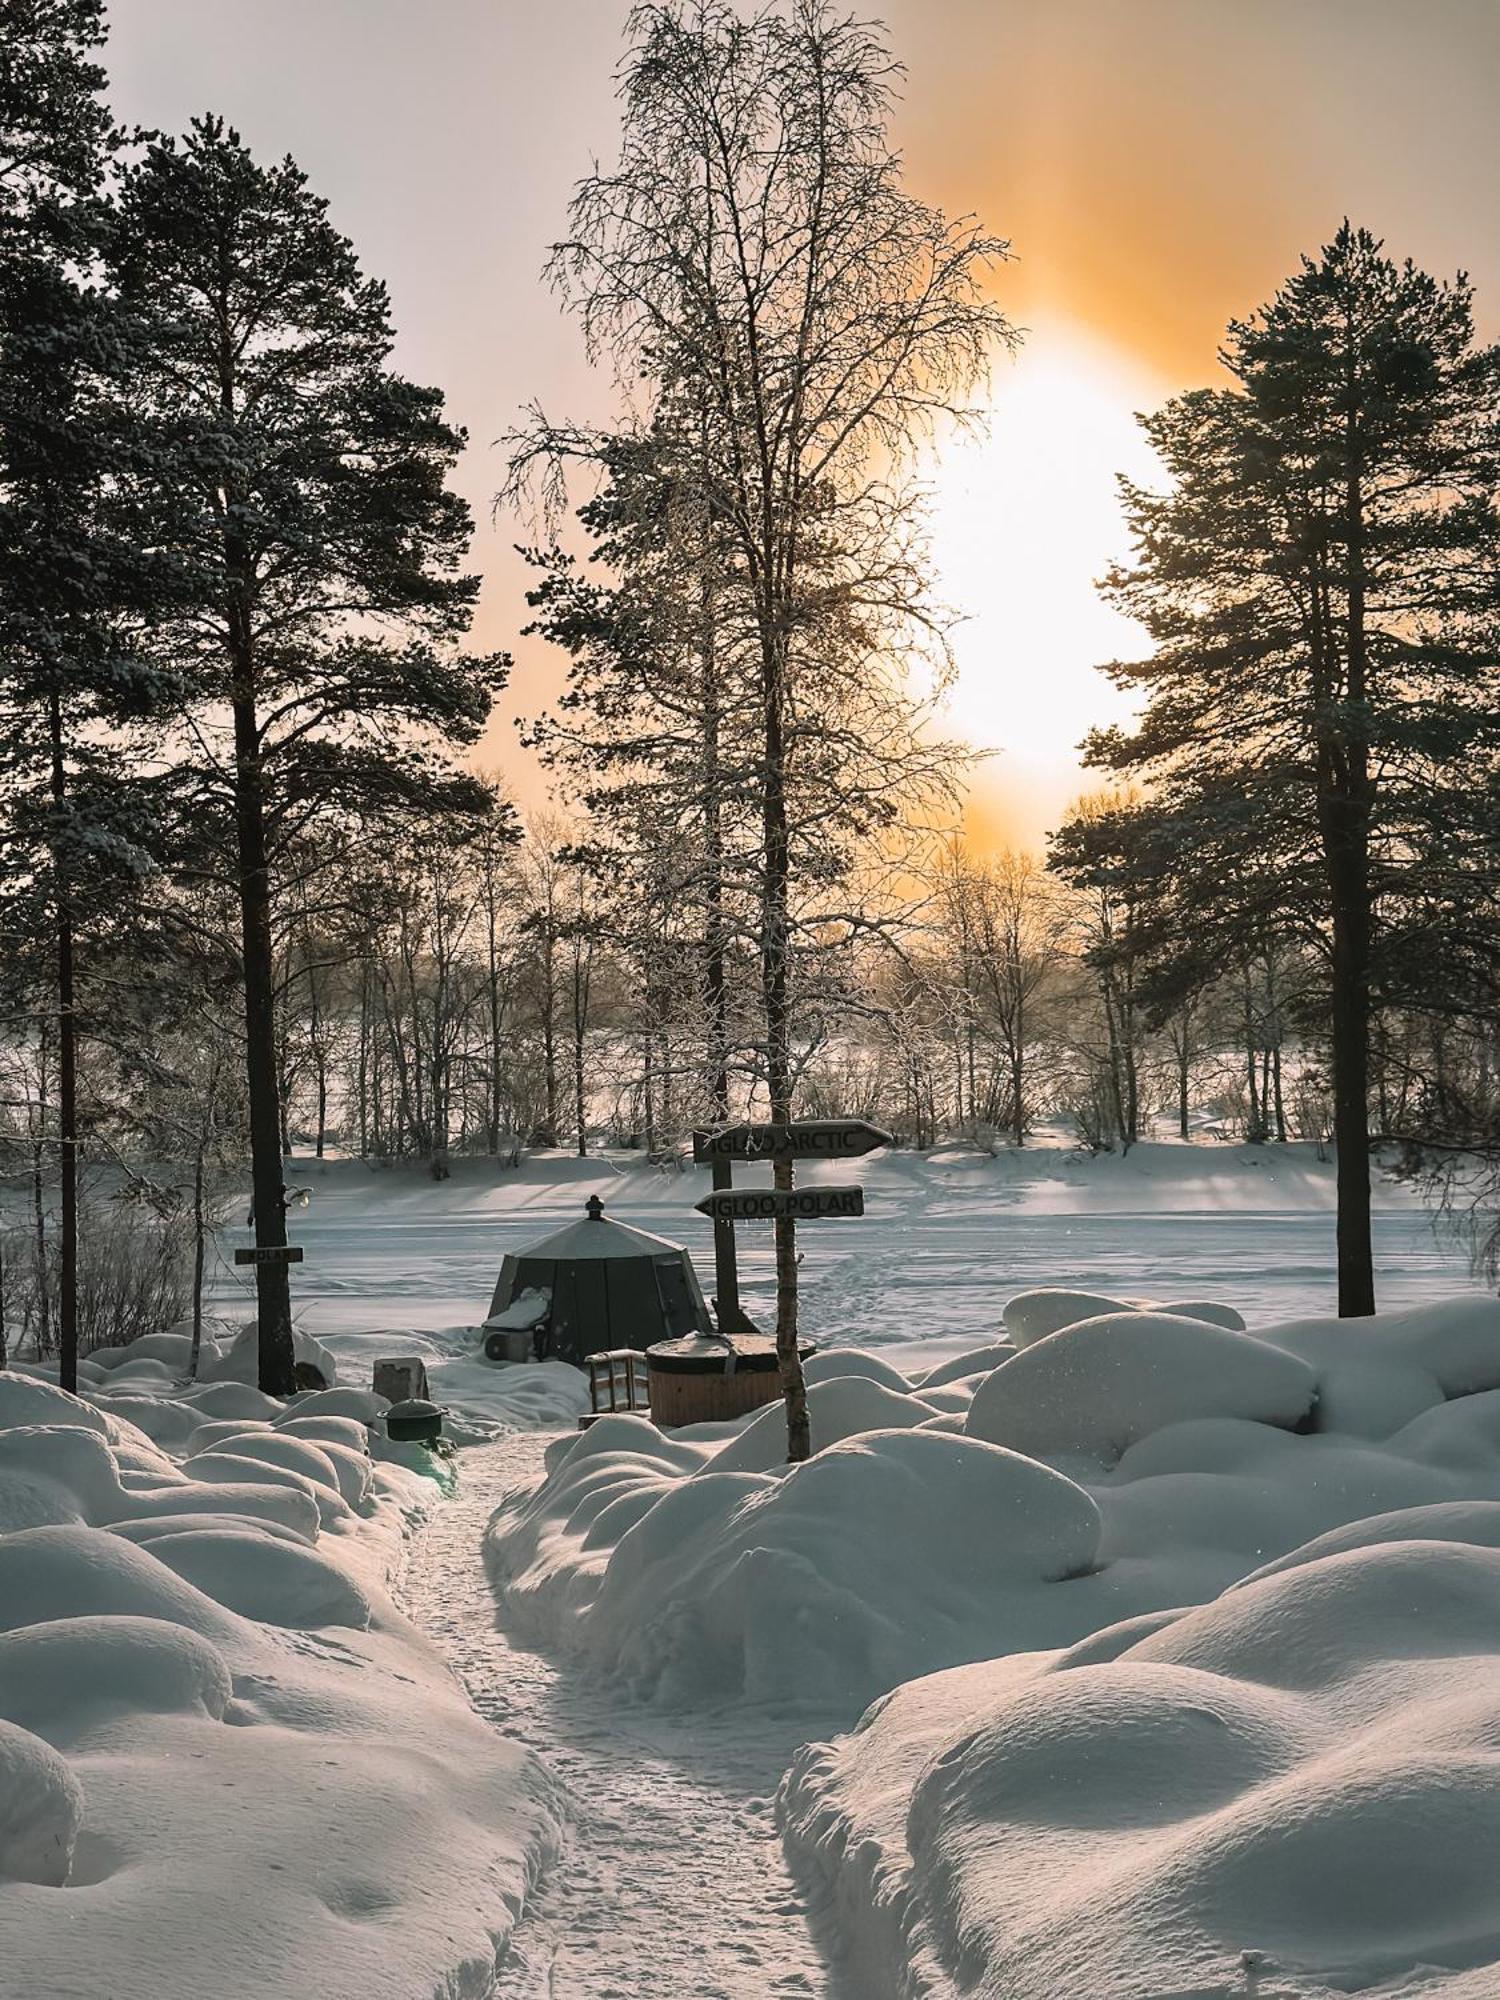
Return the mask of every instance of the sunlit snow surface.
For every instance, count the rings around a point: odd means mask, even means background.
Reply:
[[[616,1158],[459,1165],[449,1183],[348,1162],[297,1162],[299,1354],[342,1385],[285,1413],[248,1384],[249,1344],[208,1355],[202,1385],[183,1394],[180,1331],[85,1366],[85,1402],[0,1374],[0,1994],[116,2000],[490,2000],[749,2000],[804,1993],[872,2000],[1326,2000],[1345,1992],[1490,2000],[1500,1991],[1500,1623],[1500,1312],[1402,1188],[1377,1185],[1379,1319],[1339,1324],[1332,1312],[1332,1168],[1307,1150],[1199,1145],[1091,1160],[1060,1147],[862,1161],[868,1219],[800,1231],[815,1458],[787,1470],[780,1410],[669,1436],[626,1416],[577,1433],[578,1370],[486,1364],[475,1339],[502,1257],[603,1197],[611,1214],[689,1243],[711,1290],[703,1176]],[[400,1597],[461,1671],[478,1717],[387,1593],[426,1486],[364,1454],[374,1360],[420,1352],[462,1451],[457,1503],[439,1503]],[[767,1320],[769,1234],[744,1230],[747,1303]],[[232,1325],[247,1302],[226,1261],[216,1303]],[[790,1758],[777,1813],[791,1871],[774,1851],[769,1793]],[[527,1750],[555,1758],[566,1810]]]
[[[1204,1141],[1188,1145],[1154,1143],[1094,1159],[1054,1141],[987,1156],[960,1149],[931,1155],[882,1154],[848,1165],[799,1168],[803,1181],[859,1179],[867,1190],[865,1219],[806,1225],[799,1233],[804,1329],[820,1340],[871,1346],[923,1344],[909,1366],[994,1336],[1005,1298],[1030,1287],[1059,1284],[1126,1297],[1227,1299],[1252,1323],[1334,1310],[1333,1239],[1334,1168],[1308,1145],[1249,1147]],[[299,1319],[337,1350],[369,1329],[439,1331],[472,1326],[486,1314],[502,1257],[581,1215],[588,1195],[600,1195],[610,1215],[689,1245],[707,1293],[713,1292],[711,1225],[693,1207],[710,1186],[707,1169],[669,1170],[620,1153],[597,1160],[543,1154],[509,1171],[478,1160],[455,1160],[452,1179],[437,1185],[415,1164],[382,1170],[356,1161],[297,1159],[291,1177],[312,1192],[291,1223],[307,1259],[294,1273]],[[1461,1289],[1469,1283],[1465,1256],[1406,1189],[1378,1176],[1373,1197],[1380,1304],[1389,1308]],[[771,1319],[770,1229],[748,1224],[739,1230],[745,1303],[763,1325]],[[214,1285],[218,1310],[235,1313],[249,1298],[244,1275],[225,1264]],[[484,1395],[484,1378],[469,1373],[462,1384],[470,1403]],[[769,1178],[761,1165],[737,1171],[737,1185]],[[224,1250],[248,1237],[227,1229]]]

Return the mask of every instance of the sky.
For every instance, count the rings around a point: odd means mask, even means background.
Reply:
[[[1347,215],[1439,275],[1465,268],[1476,282],[1481,331],[1500,335],[1500,127],[1492,108],[1500,67],[1500,0],[887,0],[878,12],[908,75],[895,130],[913,192],[956,213],[975,212],[1014,247],[993,288],[1025,339],[1016,358],[996,366],[987,439],[946,452],[934,469],[933,553],[943,599],[961,614],[949,727],[989,753],[976,778],[969,825],[978,842],[1036,847],[1085,785],[1073,750],[1087,726],[1125,713],[1098,663],[1139,650],[1140,634],[1099,601],[1092,582],[1127,549],[1113,475],[1151,475],[1132,414],[1214,377],[1225,322],[1253,310]],[[574,184],[616,141],[614,84],[627,0],[112,0],[109,62],[118,116],[172,130],[206,109],[223,113],[258,154],[295,156],[372,273],[390,284],[404,372],[442,387],[471,441],[458,478],[477,515],[475,562],[485,579],[474,638],[517,657],[479,761],[501,773],[524,810],[543,805],[543,779],[517,744],[513,718],[538,713],[558,687],[560,666],[544,645],[523,637],[525,571],[511,549],[528,524],[492,515],[500,436],[533,399],[553,417],[607,418],[610,385],[588,371],[576,331],[538,277]]]

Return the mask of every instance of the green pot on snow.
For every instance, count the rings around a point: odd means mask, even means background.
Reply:
[[[410,1399],[390,1405],[385,1414],[386,1435],[393,1441],[435,1444],[441,1438],[444,1413],[437,1405],[422,1399]]]

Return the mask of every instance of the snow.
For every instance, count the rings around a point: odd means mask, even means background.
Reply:
[[[1310,1146],[1157,1141],[1099,1157],[1047,1139],[992,1155],[956,1147],[925,1154],[882,1152],[859,1162],[867,1213],[857,1228],[808,1227],[799,1234],[803,1329],[822,1345],[873,1348],[912,1375],[1001,1336],[1005,1302],[1025,1290],[1058,1286],[1131,1302],[1227,1301],[1253,1325],[1334,1311],[1333,1166]],[[369,1384],[374,1358],[423,1351],[438,1402],[484,1413],[485,1375],[474,1340],[504,1255],[581,1218],[586,1198],[598,1194],[609,1216],[689,1246],[700,1275],[712,1272],[712,1226],[693,1206],[709,1189],[710,1169],[652,1165],[636,1154],[538,1153],[511,1169],[481,1160],[453,1160],[453,1178],[436,1184],[418,1163],[384,1168],[352,1160],[298,1160],[298,1177],[312,1192],[294,1227],[307,1255],[294,1280],[300,1322],[336,1355],[341,1381]],[[1438,1231],[1410,1189],[1377,1175],[1373,1193],[1379,1300],[1389,1309],[1459,1291],[1468,1281],[1462,1245]],[[773,1324],[772,1232],[740,1230],[743,1303],[761,1327]],[[250,1314],[250,1277],[226,1262],[216,1275],[216,1308],[238,1323]],[[847,1163],[798,1166],[806,1183],[849,1178]],[[452,1357],[454,1376],[433,1373]]]
[[[497,1970],[494,2000],[805,2000],[827,1990],[815,1912],[790,1874],[776,1831],[772,1804],[777,1782],[801,1736],[800,1724],[747,1726],[734,1709],[716,1718],[642,1709],[576,1675],[571,1659],[555,1660],[521,1645],[508,1612],[498,1629],[493,1600],[476,1556],[487,1519],[501,1501],[535,1487],[551,1444],[542,1436],[511,1436],[465,1451],[457,1497],[425,1521],[408,1571],[407,1604],[459,1670],[476,1708],[506,1735],[540,1744],[564,1791],[563,1849],[521,1914]]]
[[[286,1408],[242,1389],[239,1417],[207,1417],[233,1383],[109,1399],[147,1424],[8,1371],[0,1374],[0,1954],[6,1990],[35,1996],[109,1992],[110,2000],[262,2000],[272,1990],[360,2000],[374,1992],[488,1994],[497,1952],[557,1832],[554,1792],[530,1754],[486,1728],[388,1593],[409,1526],[427,1506],[432,1483],[367,1456],[364,1427],[312,1395]],[[141,1376],[127,1353],[99,1379]],[[212,1448],[185,1455],[207,1420]]]
[[[1266,1342],[1198,1320],[1158,1313],[1118,1311],[1067,1325],[1026,1347],[979,1384],[966,1423],[967,1434],[1041,1458],[1081,1456],[1108,1468],[1139,1440],[1188,1418],[1240,1418],[1290,1428],[1310,1417],[1317,1392],[1317,1376],[1311,1365]]]
[[[1492,1777],[1500,1698],[1500,1551],[1415,1539],[1352,1547],[1258,1580],[1135,1638],[1112,1658],[1084,1665],[1065,1653],[968,1668],[902,1689],[841,1743],[803,1752],[784,1790],[782,1808],[793,1853],[839,1882],[851,1914],[857,1897],[899,1949],[872,1995],[960,1988],[989,2000],[1052,2000],[1057,1994],[1309,1996],[1368,1989],[1474,2000],[1496,1989],[1493,1873],[1500,1856],[1500,1801]]]
[[[0,1959],[20,1991],[160,2000],[199,1995],[624,2000],[675,1989],[663,1954],[690,1938],[693,1990],[725,2000],[804,1994],[1301,2000],[1357,1989],[1486,2000],[1500,1987],[1500,1938],[1485,1899],[1500,1847],[1489,1760],[1500,1737],[1500,1304],[1470,1289],[1401,1189],[1377,1189],[1382,1316],[1354,1327],[1329,1318],[1331,1172],[1308,1149],[1158,1146],[1099,1161],[1055,1147],[866,1162],[867,1222],[801,1235],[813,1459],[787,1467],[781,1407],[671,1435],[627,1414],[576,1431],[586,1378],[561,1364],[488,1363],[480,1323],[503,1252],[575,1219],[587,1194],[708,1256],[698,1177],[609,1160],[532,1162],[510,1176],[464,1162],[449,1185],[343,1163],[318,1173],[298,1281],[302,1350],[336,1386],[279,1403],[254,1389],[243,1293],[224,1284],[199,1383],[187,1387],[180,1327],[84,1366],[81,1402],[32,1373],[0,1373]],[[459,1450],[456,1501],[440,1503],[422,1451],[383,1442],[374,1361],[420,1356]],[[744,1231],[747,1305],[767,1324],[769,1234]],[[403,1601],[461,1667],[473,1709],[390,1594],[415,1530]],[[521,1745],[556,1765],[565,1797]]]

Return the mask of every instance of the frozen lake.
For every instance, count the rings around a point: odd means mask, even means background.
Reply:
[[[861,1179],[868,1190],[865,1219],[806,1224],[800,1231],[805,1330],[821,1341],[858,1344],[957,1343],[993,1336],[1005,1300],[1016,1291],[1048,1283],[1165,1300],[1215,1296],[1238,1307],[1252,1324],[1334,1309],[1332,1167],[1309,1149],[1157,1144],[1094,1160],[1056,1146],[991,1158],[970,1153],[878,1156],[855,1168],[808,1170],[807,1179]],[[503,1255],[580,1216],[587,1195],[598,1193],[611,1216],[689,1245],[707,1293],[712,1291],[711,1229],[692,1205],[708,1188],[707,1171],[658,1169],[624,1155],[582,1160],[559,1154],[534,1158],[508,1172],[481,1161],[459,1161],[452,1180],[436,1185],[418,1169],[377,1169],[356,1161],[296,1162],[293,1177],[312,1192],[290,1221],[307,1259],[293,1274],[300,1321],[319,1336],[388,1328],[439,1331],[483,1318]],[[1403,1187],[1381,1179],[1376,1189],[1377,1292],[1387,1310],[1472,1286],[1463,1247]],[[744,1303],[758,1320],[770,1318],[770,1228],[752,1223],[740,1227]],[[219,1310],[249,1298],[242,1275],[225,1263],[214,1279]],[[226,1249],[246,1236],[226,1230]]]

